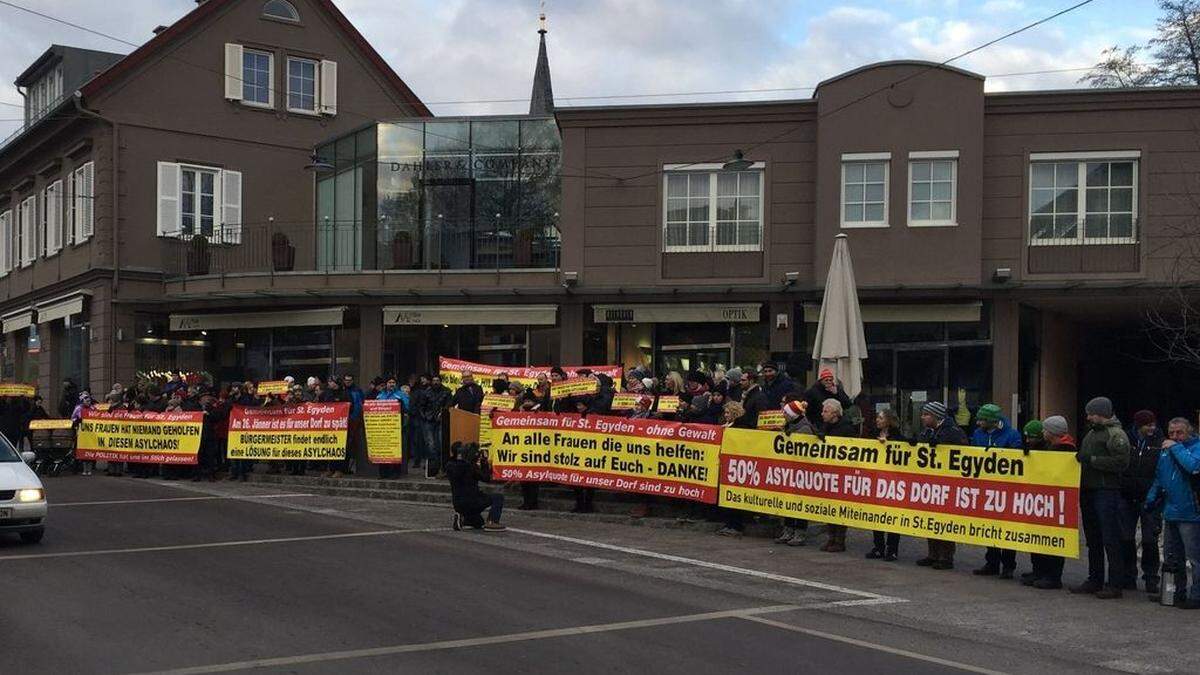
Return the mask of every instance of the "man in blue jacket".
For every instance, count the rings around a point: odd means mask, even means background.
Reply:
[[[1175,584],[1174,606],[1185,609],[1200,609],[1200,507],[1197,494],[1193,486],[1200,471],[1200,440],[1195,436],[1192,425],[1186,418],[1178,417],[1169,421],[1167,436],[1158,460],[1155,478],[1146,497],[1145,508],[1151,511],[1162,508],[1165,523],[1163,575],[1174,572]],[[1190,587],[1187,578],[1187,562],[1192,564],[1193,573]]]
[[[1022,449],[1024,441],[1021,432],[1013,426],[1008,419],[1003,416],[1001,408],[997,404],[989,403],[980,407],[976,414],[976,427],[971,438],[971,445],[986,448]],[[998,576],[1002,579],[1013,579],[1016,562],[1016,550],[988,547],[985,556],[985,564],[980,568],[973,570],[973,574],[981,576]]]

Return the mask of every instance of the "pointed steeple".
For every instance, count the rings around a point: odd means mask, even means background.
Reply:
[[[550,71],[548,61],[546,42],[546,17],[544,11],[539,15],[540,26],[538,32],[540,36],[540,43],[533,83],[529,114],[534,115],[549,115],[553,113],[554,105]]]

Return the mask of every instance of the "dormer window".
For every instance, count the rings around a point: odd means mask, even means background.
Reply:
[[[60,101],[63,94],[63,73],[61,64],[48,71],[35,83],[29,87],[28,95],[29,122],[36,120],[45,114]]]
[[[274,19],[291,22],[298,23],[300,19],[298,12],[293,5],[285,0],[268,0],[263,7],[263,16]]]

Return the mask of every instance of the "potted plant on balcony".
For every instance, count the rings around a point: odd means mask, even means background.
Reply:
[[[292,271],[294,269],[295,257],[295,246],[291,244],[286,234],[277,232],[272,235],[271,248],[272,253],[273,269],[280,272]]]
[[[202,234],[197,234],[191,238],[188,244],[187,257],[187,271],[190,276],[209,275],[211,256],[207,237]]]

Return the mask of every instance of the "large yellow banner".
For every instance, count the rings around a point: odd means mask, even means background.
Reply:
[[[502,373],[511,381],[526,387],[535,385],[539,375],[549,376],[551,366],[496,366],[446,357],[439,357],[439,374],[443,384],[453,391],[461,385],[461,376],[463,372],[471,372],[477,383],[486,391],[491,390],[493,380]],[[621,366],[572,366],[563,368],[568,376],[573,376],[580,370],[586,369],[595,374],[606,374],[619,383],[622,376]]]
[[[84,410],[76,435],[76,457],[83,460],[167,464],[196,464],[203,429],[203,412],[156,413],[123,411],[103,412]]]
[[[303,403],[296,406],[261,408],[234,406],[230,418],[227,455],[229,459],[261,461],[280,460],[340,460],[345,458],[347,438],[349,402],[330,403]]]
[[[371,463],[380,464],[397,464],[403,462],[402,453],[402,417],[401,402],[396,399],[372,399],[363,402],[363,419],[368,458]]]
[[[497,480],[551,482],[578,487],[641,493],[711,503],[716,501],[719,457],[723,428],[718,426],[602,416],[498,411],[492,414],[490,455]]]
[[[929,446],[832,437],[822,440],[814,436],[755,430],[726,429],[721,454],[719,504],[724,507],[923,537],[1078,558],[1079,468],[1074,456],[1066,452],[1005,450],[958,446]]]

